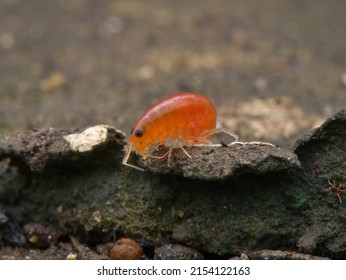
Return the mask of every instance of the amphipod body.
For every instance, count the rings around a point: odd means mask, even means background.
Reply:
[[[209,99],[203,95],[192,93],[182,93],[167,97],[150,107],[140,118],[133,128],[127,145],[125,151],[125,155],[123,160],[123,164],[142,170],[141,168],[127,163],[130,154],[132,149],[144,159],[151,155],[155,148],[166,143],[170,146],[168,157],[169,159],[172,148],[178,145],[188,155],[183,146],[191,146],[195,144],[203,144],[213,134],[220,131],[220,129],[216,129],[216,123],[217,115],[215,107]],[[237,136],[230,132],[225,132],[237,139]],[[222,127],[221,131],[225,131]]]

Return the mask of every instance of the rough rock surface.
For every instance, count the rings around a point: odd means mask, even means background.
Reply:
[[[114,236],[133,236],[144,248],[152,248],[171,243],[183,244],[202,252],[204,256],[230,256],[265,248],[275,250],[299,250],[303,253],[336,258],[346,258],[346,238],[344,229],[346,213],[345,207],[346,195],[340,190],[339,195],[343,203],[339,201],[337,193],[345,183],[345,161],[346,110],[342,110],[319,128],[298,140],[291,153],[275,147],[245,145],[228,147],[194,147],[189,150],[194,160],[174,155],[170,169],[165,161],[148,161],[146,167],[154,172],[142,172],[121,165],[122,149],[124,134],[107,126],[107,139],[88,151],[72,151],[65,137],[69,134],[78,132],[50,129],[41,131],[8,135],[0,140],[0,158],[10,157],[12,165],[18,165],[20,172],[15,171],[3,160],[0,177],[0,206],[13,214],[20,223],[39,222],[58,227],[64,234],[77,236],[84,242],[94,244],[111,241]],[[334,180],[338,189],[328,188],[328,181]],[[239,157],[232,157],[233,153],[238,153]]]
[[[188,158],[181,149],[175,149],[171,158],[168,167],[167,156],[161,159],[149,158],[145,160],[140,160],[140,165],[146,169],[158,174],[164,174],[181,175],[187,178],[203,180],[225,180],[232,177],[248,174],[259,175],[264,175],[265,173],[278,172],[298,168],[301,166],[295,154],[287,150],[282,149],[266,143],[247,142],[249,143],[236,142],[228,146],[206,146],[186,148],[189,154],[193,158]],[[166,154],[169,149],[165,147],[160,149],[157,154]]]
[[[293,150],[297,155],[305,171],[304,176],[305,183],[309,185],[313,192],[313,197],[310,203],[310,224],[303,236],[298,239],[297,245],[300,250],[307,252],[313,252],[321,255],[326,254],[332,257],[346,258],[346,236],[345,232],[346,216],[346,187],[346,147],[345,143],[346,137],[346,109],[339,112],[335,115],[327,120],[319,127],[299,139],[294,146]]]
[[[68,130],[48,128],[43,130],[15,133],[11,135],[0,137],[0,158],[9,157],[21,167],[34,172],[42,172],[47,164],[57,164],[63,166],[70,165],[73,161],[78,161],[79,166],[83,161],[100,157],[99,153],[105,150],[108,151],[116,146],[122,147],[126,136],[120,131],[105,125],[99,125],[83,130]],[[78,144],[78,141],[85,144]]]

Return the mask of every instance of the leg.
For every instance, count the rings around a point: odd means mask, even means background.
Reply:
[[[151,150],[148,154],[148,155],[145,156],[145,159],[143,156],[144,161],[147,158],[159,159],[163,159],[164,158],[168,155],[168,157],[167,162],[169,167],[170,165],[169,163],[173,148],[174,148],[175,142],[174,140],[169,147],[169,151],[165,153],[161,156],[155,156],[151,154],[155,151],[154,150],[160,145],[158,144],[152,149]]]
[[[132,145],[130,144],[126,146],[125,147],[125,154],[122,162],[123,164],[123,165],[131,167],[141,171],[143,171],[145,170],[139,167],[128,163],[128,160],[132,149]]]
[[[131,167],[140,171],[146,171],[144,169],[138,166],[131,164],[130,164],[126,162],[122,164],[129,167]]]
[[[234,138],[235,140],[232,142],[234,143],[238,141],[239,137],[237,135],[230,131],[222,127],[218,127],[220,128],[211,129],[213,130],[208,130],[202,133],[198,139],[199,141],[200,139],[202,143],[203,142],[209,138],[213,135],[222,132]]]
[[[171,167],[170,162],[171,155],[172,153],[173,147],[170,147],[168,153],[167,165],[170,167]]]
[[[146,156],[149,158],[161,159],[165,157],[170,153],[168,152],[165,153],[161,156],[156,156],[150,155]]]
[[[184,140],[182,140],[178,138],[173,141],[172,142],[170,146],[170,148],[168,152],[168,158],[167,163],[170,168],[170,160],[172,153],[173,148],[178,144],[179,146],[188,158],[192,158],[187,152],[184,148],[182,142]]]
[[[160,146],[160,143],[158,143],[152,146],[151,147],[145,154],[145,157],[143,157],[144,159],[149,158],[161,159],[167,156],[168,152],[164,154],[161,156],[156,156],[152,155],[155,150]]]
[[[179,140],[179,146],[183,151],[188,158],[192,158],[192,156],[188,154],[186,150],[184,148],[182,144],[182,141]]]

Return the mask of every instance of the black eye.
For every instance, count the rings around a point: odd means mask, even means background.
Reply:
[[[141,137],[143,136],[143,131],[140,129],[136,129],[134,132],[134,134],[135,136],[140,138]]]

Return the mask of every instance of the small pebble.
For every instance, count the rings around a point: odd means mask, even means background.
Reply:
[[[196,250],[192,248],[187,247],[177,244],[167,244],[155,249],[154,255],[154,259],[157,260],[200,260],[204,259],[203,255]]]
[[[90,127],[84,130],[83,132],[79,133],[70,134],[66,136],[64,136],[64,138],[69,144],[70,148],[72,151],[81,152],[91,151],[94,147],[98,145],[107,141],[107,139],[108,127],[103,125],[99,125],[91,127]],[[95,211],[97,217],[98,216],[99,219],[101,215],[99,211]],[[98,212],[99,214],[96,213]]]
[[[63,211],[63,206],[61,205],[60,204],[57,208],[57,211],[60,215]]]
[[[249,258],[245,253],[241,253],[240,256],[234,256],[229,259],[230,260],[249,260]]]
[[[36,248],[45,249],[49,247],[52,243],[56,243],[58,238],[58,233],[54,230],[50,228],[44,226],[38,223],[28,223],[23,226],[23,232],[27,239],[30,245]]]
[[[245,253],[241,253],[240,258],[242,260],[249,260],[249,258]]]
[[[102,221],[102,217],[100,212],[98,211],[96,211],[92,213],[92,216],[95,221],[95,222],[100,223]]]
[[[182,210],[177,210],[177,212],[176,213],[178,218],[183,218],[185,216],[185,212]]]
[[[66,258],[68,260],[77,260],[77,254],[73,253],[69,253]]]
[[[117,240],[113,247],[111,249],[109,253],[109,258],[113,260],[133,260],[140,259],[143,254],[143,250],[141,246],[134,240],[129,238],[119,238],[121,239]]]
[[[108,259],[108,256],[110,251],[114,244],[114,242],[110,242],[106,243],[98,244],[95,246],[95,249],[96,253],[100,255],[102,259]]]

